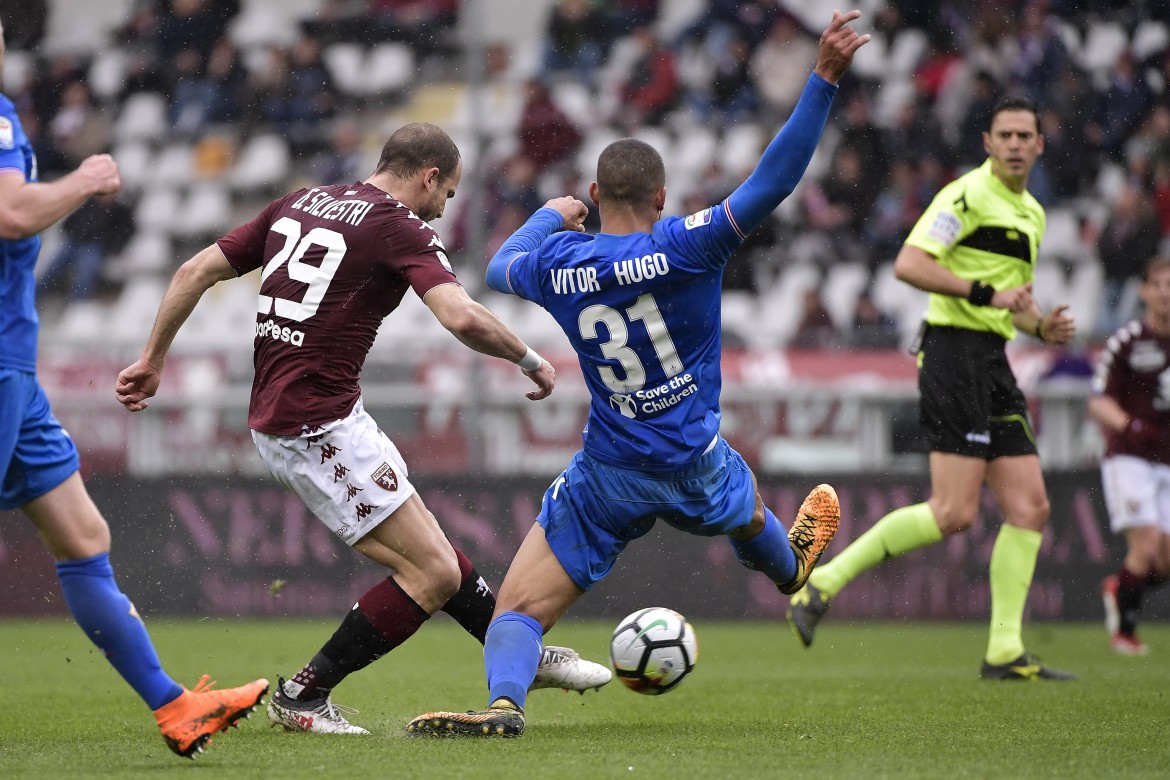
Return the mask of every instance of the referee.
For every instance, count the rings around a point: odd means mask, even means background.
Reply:
[[[1023,612],[1050,507],[1024,397],[1006,359],[1005,344],[1019,330],[1047,343],[1066,344],[1075,334],[1075,325],[1064,304],[1043,315],[1031,294],[1034,266],[1045,225],[1044,209],[1026,189],[1028,175],[1043,149],[1035,105],[1024,99],[1008,98],[996,105],[983,139],[988,160],[942,189],[918,221],[895,260],[896,278],[931,294],[919,350],[920,416],[930,444],[931,495],[929,501],[891,511],[826,565],[818,566],[804,589],[792,597],[788,613],[790,625],[805,647],[813,642],[815,626],[839,591],[852,579],[875,565],[969,528],[977,518],[982,487],[985,482],[1001,506],[1006,521],[999,531],[990,560],[991,620],[989,640],[980,677],[992,680],[1071,680],[1074,676],[1048,668],[1025,650],[1022,639]]]

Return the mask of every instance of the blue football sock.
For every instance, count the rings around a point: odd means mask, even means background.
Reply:
[[[86,559],[58,562],[56,568],[65,599],[76,621],[93,643],[103,650],[108,660],[151,709],[155,710],[178,697],[184,690],[163,671],[144,625],[130,601],[117,587],[107,552]]]
[[[757,536],[743,541],[731,539],[731,544],[739,561],[748,569],[761,572],[775,583],[782,584],[790,581],[796,576],[797,568],[796,560],[786,532],[772,512],[765,507],[765,524],[763,529]]]
[[[489,704],[501,697],[507,697],[523,710],[529,686],[535,677],[542,653],[542,627],[536,620],[526,615],[514,612],[505,612],[493,620],[488,628],[484,649],[484,657],[489,689]]]

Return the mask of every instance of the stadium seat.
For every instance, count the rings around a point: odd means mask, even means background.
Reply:
[[[151,185],[139,196],[135,209],[135,223],[138,229],[157,233],[168,234],[173,230],[175,222],[180,219],[180,199],[178,189],[156,185]]]
[[[729,290],[722,293],[721,313],[724,347],[740,347],[753,345],[757,339],[755,335],[760,317],[757,298],[753,293],[737,290]]]
[[[286,46],[292,44],[300,37],[299,19],[316,12],[318,3],[314,0],[244,0],[240,14],[234,18],[229,29],[229,36],[238,48],[243,49],[269,45]]]
[[[290,160],[290,152],[286,140],[277,134],[264,134],[251,137],[240,151],[237,161],[227,176],[228,183],[233,189],[241,191],[258,191],[276,188],[287,179]]]
[[[129,191],[136,191],[147,184],[153,176],[155,155],[150,145],[140,141],[129,141],[121,144],[111,152],[118,164],[124,188]]]
[[[907,28],[898,32],[890,45],[886,65],[886,75],[911,76],[927,51],[929,42],[925,32],[916,28]]]
[[[765,146],[770,139],[759,125],[751,122],[739,122],[726,129],[723,135],[722,142],[718,150],[718,160],[725,173],[733,179],[737,180],[751,171],[759,160]]]
[[[1139,23],[1134,31],[1131,46],[1131,52],[1136,61],[1141,62],[1165,50],[1170,44],[1170,31],[1165,23],[1152,20],[1144,20]]]
[[[1065,263],[1061,259],[1053,258],[1038,263],[1034,270],[1033,291],[1034,297],[1042,311],[1046,312],[1056,305],[1069,303],[1070,286],[1066,273]]]
[[[871,31],[871,40],[856,52],[849,72],[863,79],[880,81],[889,71],[889,60],[890,56],[888,42],[885,34],[880,31]]]
[[[1090,23],[1085,36],[1084,43],[1079,52],[1079,59],[1083,68],[1090,73],[1107,73],[1113,68],[1122,52],[1129,46],[1129,37],[1121,23],[1096,21]]]
[[[177,236],[189,238],[216,237],[232,227],[233,215],[231,200],[227,190],[223,185],[211,182],[194,185],[181,205],[181,218],[175,221],[173,231]]]
[[[856,302],[861,293],[869,284],[870,276],[868,267],[859,262],[853,263],[844,262],[830,265],[821,288],[821,297],[836,327],[843,330],[850,328],[853,323]]]
[[[596,170],[597,161],[603,149],[611,143],[622,137],[618,132],[607,127],[600,127],[586,131],[584,139],[575,156],[575,162],[578,170],[588,172],[587,176],[591,178]]]
[[[1069,281],[1068,298],[1071,313],[1076,318],[1078,331],[1082,334],[1092,334],[1096,329],[1101,303],[1101,298],[1104,280],[1103,268],[1097,259],[1092,258],[1079,263],[1074,267]]]
[[[140,345],[149,333],[149,329],[169,282],[161,276],[151,275],[141,275],[129,280],[116,300],[111,306],[109,314],[96,332],[101,333],[105,340],[119,344],[133,344]]]
[[[159,141],[168,132],[167,103],[166,99],[162,94],[153,92],[137,92],[132,94],[124,101],[113,128],[113,136],[116,143],[122,143],[132,141]]]
[[[587,86],[577,81],[562,81],[551,91],[550,96],[554,104],[575,124],[580,128],[591,127],[598,122],[593,96]]]
[[[706,10],[708,3],[704,0],[662,0],[655,23],[655,30],[662,40],[671,41],[675,38],[702,13]]]
[[[1101,165],[1095,187],[1098,195],[1106,203],[1115,203],[1122,190],[1126,186],[1127,174],[1123,166],[1117,163],[1106,162]]]
[[[694,179],[714,161],[719,149],[719,140],[714,130],[705,125],[693,125],[680,134],[676,143],[673,165],[674,169],[681,169],[687,178]]]
[[[407,44],[398,42],[378,43],[370,52],[366,66],[366,94],[373,96],[399,93],[407,87],[415,76],[415,57],[413,49]]]
[[[49,11],[44,39],[39,46],[40,53],[51,55],[63,54],[76,57],[99,52],[109,47],[111,31],[128,16],[131,4],[130,0],[104,0],[98,3],[91,0],[54,0],[47,3]]]
[[[1076,212],[1068,208],[1053,208],[1047,211],[1046,230],[1040,245],[1040,258],[1065,258],[1076,261],[1085,254],[1086,249],[1080,237],[1080,220]]]
[[[103,271],[103,277],[122,281],[144,273],[165,273],[177,263],[170,237],[162,233],[146,231],[137,231],[124,250],[117,256],[109,261]]]
[[[758,301],[758,314],[756,327],[753,332],[753,346],[764,348],[782,346],[788,342],[799,324],[803,311],[802,301],[805,291],[819,285],[821,280],[821,269],[810,263],[790,263],[783,268],[776,283],[768,289],[761,289]]]
[[[127,58],[124,50],[119,48],[108,48],[100,51],[96,54],[89,68],[87,81],[94,96],[102,101],[107,101],[116,97],[122,89]]]
[[[179,187],[191,182],[194,178],[195,169],[193,148],[187,143],[181,141],[169,144],[162,149],[152,164],[151,177],[155,183],[164,186],[170,186]]]
[[[342,93],[351,96],[360,96],[366,94],[366,85],[369,80],[365,70],[366,55],[364,46],[358,43],[340,42],[327,45],[322,52],[322,60],[335,84]]]
[[[894,274],[894,262],[890,261],[879,266],[874,273],[871,295],[876,306],[884,313],[896,321],[904,343],[909,343],[923,318],[928,300],[928,294],[898,280]]]
[[[71,302],[65,307],[56,322],[43,322],[44,338],[70,344],[90,344],[94,342],[96,334],[106,335],[109,329],[110,309],[108,305],[98,300],[84,300]],[[139,340],[145,338],[145,333],[140,333]]]
[[[4,81],[3,86],[6,94],[15,95],[24,91],[33,78],[37,67],[35,54],[31,52],[11,50],[6,52],[4,59]]]

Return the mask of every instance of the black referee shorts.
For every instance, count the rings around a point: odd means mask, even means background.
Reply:
[[[930,451],[948,453],[991,460],[999,457],[1037,454],[1036,442],[1030,421],[1025,397],[1019,389],[1006,357],[1004,339],[997,334],[954,327],[928,325],[919,354],[920,421],[927,435]]]

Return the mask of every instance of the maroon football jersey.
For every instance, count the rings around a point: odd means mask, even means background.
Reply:
[[[1130,455],[1157,462],[1170,463],[1170,339],[1157,337],[1144,322],[1134,321],[1122,327],[1109,338],[1099,360],[1093,379],[1092,392],[1111,396],[1133,419],[1140,420],[1148,434],[1137,441],[1125,435],[1109,432],[1106,455]]]
[[[398,306],[409,286],[421,297],[434,286],[457,282],[440,239],[429,225],[384,191],[366,183],[317,187],[295,192],[269,204],[256,218],[218,241],[218,245],[239,275],[262,267],[254,358],[255,372],[249,414],[249,428],[273,435],[297,435],[307,428],[347,417],[360,395],[359,376],[382,320]]]

